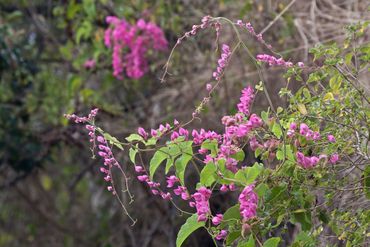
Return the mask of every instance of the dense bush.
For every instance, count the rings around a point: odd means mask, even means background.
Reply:
[[[278,246],[281,241],[294,246],[318,246],[323,239],[336,237],[325,242],[335,244],[336,238],[350,246],[366,245],[368,241],[369,213],[369,166],[369,100],[365,93],[366,85],[360,77],[367,73],[370,54],[369,44],[359,45],[358,40],[363,36],[368,24],[364,23],[347,27],[348,36],[344,44],[319,45],[309,51],[313,56],[313,62],[308,65],[298,62],[294,62],[266,54],[252,55],[241,36],[241,32],[247,32],[271,52],[277,55],[271,46],[265,42],[261,34],[257,34],[251,24],[241,21],[233,22],[225,18],[205,16],[200,25],[195,25],[177,41],[174,49],[188,38],[207,28],[214,28],[218,42],[224,25],[232,25],[236,39],[233,46],[223,44],[219,49],[220,56],[211,82],[207,83],[204,98],[194,111],[187,122],[181,123],[175,119],[172,124],[164,123],[148,132],[140,126],[137,132],[128,136],[124,142],[110,135],[95,124],[96,108],[86,118],[66,114],[67,119],[86,124],[93,147],[103,161],[100,169],[107,184],[107,190],[117,197],[127,215],[132,219],[122,198],[124,193],[133,198],[128,187],[126,171],[114,155],[112,148],[127,149],[139,181],[146,183],[152,194],[169,201],[183,214],[190,215],[178,233],[176,245],[180,247],[191,233],[199,228],[205,228],[216,244],[217,240],[230,247],[235,243],[239,246]],[[281,107],[274,106],[268,91],[270,81],[264,80],[261,73],[260,81],[243,89],[238,104],[232,115],[222,116],[223,132],[190,128],[192,123],[200,119],[203,111],[215,96],[234,53],[241,48],[247,57],[254,61],[257,70],[262,70],[265,65],[285,67],[286,86],[280,89],[279,96],[288,98],[288,105]],[[212,209],[212,199],[223,193],[237,194],[237,199],[226,203],[223,209]],[[253,100],[259,94],[264,94],[270,105],[266,110],[257,114],[253,113]],[[300,224],[299,233],[293,241],[284,237],[291,224]],[[253,150],[255,163],[246,162],[245,150]],[[119,171],[125,181],[121,187],[114,178],[114,171]],[[162,184],[154,178],[167,175],[167,186]],[[142,156],[147,153],[152,154],[149,164],[144,163]],[[198,172],[197,178],[187,176],[191,167]],[[293,83],[302,86],[294,92],[288,86]],[[167,62],[162,80],[166,79],[169,63]],[[163,172],[159,175],[160,166],[166,166]],[[341,197],[347,198],[344,204]]]

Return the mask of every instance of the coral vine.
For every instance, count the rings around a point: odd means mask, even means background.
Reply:
[[[148,62],[147,55],[149,50],[164,51],[167,47],[167,41],[161,28],[151,22],[146,22],[142,19],[139,19],[135,25],[131,25],[126,20],[111,16],[107,16],[106,21],[110,26],[105,32],[104,42],[107,47],[113,49],[112,57],[113,75],[118,79],[123,79],[123,75],[124,69],[127,77],[136,79],[141,78],[148,70]]]

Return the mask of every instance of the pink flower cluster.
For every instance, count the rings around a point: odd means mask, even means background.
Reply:
[[[90,138],[90,142],[92,143],[95,143],[95,127],[87,123],[92,122],[93,122],[98,112],[98,108],[94,108],[96,109],[91,110],[88,116],[86,117],[80,117],[74,114],[64,114],[64,118],[65,117],[69,120],[73,121],[76,123],[84,123],[87,130],[89,130],[88,136],[89,134]],[[94,145],[95,147],[95,144]]]
[[[221,77],[223,72],[229,61],[231,55],[231,51],[229,46],[225,44],[222,45],[222,50],[221,57],[218,61],[218,65],[216,71],[213,72],[213,76],[217,82],[218,81],[222,78]]]
[[[162,51],[168,48],[167,47],[168,43],[161,28],[151,22],[146,22],[142,19],[139,19],[135,25],[131,25],[126,21],[113,16],[107,16],[106,21],[110,26],[105,32],[105,36],[104,40],[106,46],[113,49],[112,59],[113,75],[118,79],[123,79],[123,71],[125,70],[127,77],[136,79],[140,78],[147,72],[148,68],[147,54],[150,49]]]
[[[165,125],[162,124],[161,123],[157,129],[151,129],[150,131],[150,135],[153,137],[158,139],[159,138],[164,134],[169,132],[172,128],[170,124],[168,123],[163,124]],[[178,133],[177,131],[173,131],[172,135],[171,136],[171,140],[174,140],[180,136],[185,136],[183,137],[187,138],[189,134],[187,129],[181,128],[180,128]],[[149,136],[149,134],[144,128],[140,127],[139,127],[137,132],[138,132],[139,135],[143,137],[144,140],[147,140]],[[179,125],[179,122],[175,119],[173,124],[174,124],[175,127]],[[175,132],[177,133],[173,134]]]
[[[298,151],[296,154],[297,161],[300,166],[306,169],[312,168],[316,166],[322,158],[323,159],[328,159],[327,155],[323,154],[319,155],[318,157],[316,156],[306,156],[301,152]],[[319,132],[317,131],[312,131],[307,124],[303,123],[301,123],[299,129],[299,133],[300,135],[305,137],[307,141],[312,141],[310,140],[316,141],[321,140],[321,136]],[[293,138],[296,135],[297,125],[295,122],[291,123],[288,130],[287,135],[289,138]],[[329,159],[330,163],[335,164],[339,159],[339,155],[335,153],[331,155]],[[336,141],[334,136],[332,135],[328,135],[327,137],[328,141],[333,143]],[[299,145],[299,142],[300,141],[296,140],[295,144]]]
[[[195,206],[197,211],[198,217],[198,221],[206,221],[210,212],[209,203],[209,199],[211,195],[211,190],[210,190],[205,187],[200,187],[197,191],[197,192],[192,195],[195,201]]]
[[[253,36],[261,43],[267,47],[267,48],[271,50],[272,48],[272,46],[266,43],[264,39],[263,38],[261,33],[257,34],[254,29],[251,23],[250,22],[246,23],[245,24],[242,20],[238,20],[236,23],[236,25],[241,26],[239,27],[244,28]]]
[[[104,181],[112,183],[107,188],[108,191],[112,192],[113,195],[117,194],[116,193],[113,183],[112,179],[111,170],[112,166],[115,166],[120,167],[119,163],[118,162],[115,158],[110,147],[109,147],[107,142],[103,136],[99,136],[98,135],[97,140],[99,144],[98,147],[100,151],[99,150],[98,155],[104,159],[104,163],[103,163],[105,167],[101,167],[100,170],[104,175],[105,173]]]
[[[147,184],[150,188],[153,195],[157,195],[161,197],[161,198],[165,200],[169,200],[173,198],[172,197],[170,193],[168,191],[167,193],[162,191],[160,188],[160,183],[152,181],[149,177],[144,167],[139,165],[135,165],[135,171],[139,174],[137,177],[138,180]]]
[[[253,191],[254,187],[254,184],[245,187],[239,196],[240,212],[241,215],[244,222],[256,216],[257,205],[258,203],[258,198],[257,194]]]
[[[269,64],[269,66],[277,66],[292,67],[293,65],[293,63],[292,62],[288,62],[286,61],[282,58],[277,58],[273,56],[266,54],[258,54],[256,57],[257,61],[264,62]]]
[[[248,86],[242,90],[242,94],[240,98],[240,103],[237,104],[237,105],[239,112],[246,114],[244,115],[249,115],[250,113],[250,108],[254,98],[254,92],[252,88],[253,87]]]
[[[76,123],[85,123],[93,121],[97,114],[99,109],[97,108],[96,108],[92,110],[91,111],[87,117],[80,117],[74,114],[64,114],[64,118],[65,116],[67,119],[72,121]]]
[[[194,25],[192,26],[192,30],[188,32],[186,32],[183,36],[178,39],[176,45],[180,44],[183,40],[192,36],[195,36],[200,29],[204,29],[208,27],[212,18],[212,17],[208,15],[209,16],[204,16],[201,21],[201,24],[199,25]]]
[[[269,66],[279,66],[288,67],[288,68],[293,66],[293,63],[288,61],[286,61],[282,58],[277,58],[271,55],[265,54],[258,54],[256,57],[257,61],[264,62],[269,64]],[[302,62],[298,62],[297,65],[302,68],[304,67],[304,63]]]
[[[316,156],[307,157],[302,153],[298,151],[296,154],[296,156],[298,164],[302,166],[303,168],[308,169],[313,167],[317,165],[320,159]]]

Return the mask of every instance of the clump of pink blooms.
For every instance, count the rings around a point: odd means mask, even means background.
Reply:
[[[271,50],[272,48],[272,46],[271,45],[266,43],[266,42],[263,38],[262,34],[260,33],[257,34],[255,31],[255,30],[250,22],[245,23],[241,20],[238,20],[236,23],[239,27],[244,28],[261,43],[267,47],[267,48]]]
[[[292,67],[293,65],[293,63],[289,61],[286,61],[282,58],[277,58],[271,55],[265,54],[258,54],[256,57],[257,61],[258,61],[270,64],[268,65],[271,66],[275,66]],[[304,63],[302,62],[298,62],[297,65],[302,68],[303,66],[304,68]]]
[[[251,219],[256,216],[257,212],[258,197],[256,193],[253,191],[254,187],[254,183],[245,187],[239,196],[240,211],[241,217],[242,215],[243,222],[245,222]]]
[[[209,202],[210,197],[212,192],[208,189],[205,187],[200,187],[197,191],[197,192],[192,195],[192,196],[195,201],[195,205],[197,212],[198,217],[198,221],[206,221],[207,219],[208,214],[210,213]]]
[[[148,60],[147,56],[149,51],[152,50],[163,51],[167,49],[168,43],[161,28],[152,22],[147,22],[140,18],[136,23],[132,25],[123,19],[120,19],[114,16],[107,16],[106,21],[110,26],[105,32],[104,42],[107,47],[113,50],[112,58],[113,74],[117,79],[123,79],[123,71],[130,78],[139,79],[148,71]]]
[[[297,129],[297,124],[293,122],[294,123],[291,123],[287,132],[288,139],[289,138],[293,138],[296,134],[305,137],[306,140],[311,141],[316,141],[321,140],[321,136],[319,132],[317,131],[312,131],[307,124],[303,123],[300,124],[298,133],[296,133]],[[318,156],[306,156],[302,153],[303,152],[297,151],[296,155],[297,161],[298,164],[303,168],[307,169],[315,167],[320,161],[322,159],[326,159],[328,158],[326,154],[321,154]],[[336,154],[332,154],[329,158],[329,162],[334,165],[339,159],[339,155],[335,153]],[[327,137],[329,142],[334,143],[336,138],[332,135],[328,135]],[[295,144],[299,145],[299,141],[297,140],[296,140]]]
[[[216,71],[213,72],[213,76],[216,81],[219,81],[223,72],[229,61],[231,55],[231,51],[229,46],[225,44],[222,45],[222,50],[221,57],[218,61],[218,65]]]
[[[102,167],[101,166],[100,171],[105,175],[104,178],[105,181],[110,183],[110,185],[106,187],[108,191],[112,192],[113,195],[116,195],[116,191],[113,183],[111,170],[114,165],[120,169],[121,169],[120,165],[116,159],[115,158],[112,151],[107,142],[103,136],[99,136],[98,135],[97,140],[99,144],[98,147],[100,151],[98,153],[99,156],[104,159],[104,163],[102,164],[106,167]]]

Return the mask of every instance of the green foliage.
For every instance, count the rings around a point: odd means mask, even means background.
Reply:
[[[185,240],[195,231],[200,228],[205,226],[205,222],[198,222],[197,219],[197,214],[193,214],[193,215],[189,217],[179,230],[176,241],[176,245],[177,247],[181,247]]]

